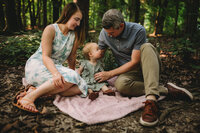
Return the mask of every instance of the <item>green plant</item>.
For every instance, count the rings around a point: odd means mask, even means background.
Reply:
[[[105,54],[103,59],[104,67],[105,72],[106,71],[114,69],[118,66],[117,65],[114,58],[110,49],[108,49]]]
[[[24,65],[26,62],[26,61],[37,49],[39,47],[40,41],[41,32],[38,32],[33,34],[27,35],[18,35],[13,37],[9,37],[6,41],[0,44],[0,60],[2,64],[14,66],[20,65]]]
[[[173,53],[173,55],[179,55],[183,61],[188,61],[192,58],[192,54],[196,51],[195,50],[193,47],[193,43],[190,43],[192,42],[188,39],[186,39],[182,38],[182,39],[175,40],[173,43],[173,47],[171,49]]]
[[[172,42],[172,48],[169,50],[172,51],[172,54],[180,57],[180,59],[184,62],[189,64],[187,66],[191,67],[195,69],[200,69],[199,65],[198,65],[195,63],[199,61],[196,60],[195,62],[195,59],[192,57],[194,57],[196,52],[197,52],[198,48],[196,44],[196,43],[193,42],[189,39],[182,38],[178,39]]]

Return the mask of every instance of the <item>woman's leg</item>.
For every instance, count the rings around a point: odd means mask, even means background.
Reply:
[[[55,86],[49,81],[48,81],[46,82],[40,86],[35,90],[31,92],[26,95],[21,99],[20,99],[19,103],[25,108],[29,110],[34,112],[38,112],[38,111],[34,106],[33,107],[31,103],[29,106],[30,101],[32,101],[34,103],[35,100],[41,96],[44,95],[48,94],[49,95],[56,94],[62,92],[66,92],[63,94],[67,94],[67,91],[70,95],[74,94],[75,96],[77,92],[78,94],[78,90],[81,91],[77,88],[79,87],[75,87],[75,89],[71,89],[74,88],[74,84],[66,82],[65,86],[64,84],[64,89],[59,89],[55,88]],[[67,90],[70,88],[70,89],[68,92]]]
[[[49,93],[44,94],[44,96],[47,96],[57,94],[62,92],[66,92],[64,91],[68,92],[69,89],[73,88],[74,84],[67,82],[66,83],[64,86],[65,86],[64,89],[52,89],[54,90],[47,92]]]
[[[77,85],[74,85],[68,89],[66,89],[66,90],[59,93],[61,96],[73,96],[81,94],[81,92]]]

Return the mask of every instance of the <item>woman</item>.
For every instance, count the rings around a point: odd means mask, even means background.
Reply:
[[[68,3],[64,8],[58,21],[54,24],[48,25],[44,30],[42,35],[41,44],[39,48],[28,60],[25,67],[25,77],[27,82],[32,85],[26,92],[25,96],[21,96],[21,92],[16,98],[16,102],[14,105],[21,109],[34,113],[38,113],[39,112],[34,105],[34,101],[38,98],[42,96],[47,95],[59,94],[63,96],[73,96],[78,94],[82,94],[87,96],[87,85],[85,81],[79,76],[79,74],[74,71],[75,69],[76,52],[78,45],[83,43],[85,38],[84,29],[85,29],[83,15],[80,9],[76,3]],[[68,62],[68,68],[61,65],[66,59]]]

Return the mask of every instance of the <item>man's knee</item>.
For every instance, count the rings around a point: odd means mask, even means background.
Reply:
[[[118,78],[115,82],[115,86],[118,92],[125,95],[129,92],[127,92],[128,90],[126,89],[130,89],[130,79],[124,78]]]
[[[143,45],[142,43],[141,49],[145,48],[146,47],[155,47],[150,43],[144,43]]]
[[[146,52],[146,54],[154,52],[158,53],[157,52],[157,51],[154,46],[150,43],[144,43],[141,47],[140,49],[143,54],[145,54]]]

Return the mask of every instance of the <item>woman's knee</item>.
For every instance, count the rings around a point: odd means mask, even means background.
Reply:
[[[73,86],[75,84],[65,81],[64,86],[64,90],[67,90]]]

